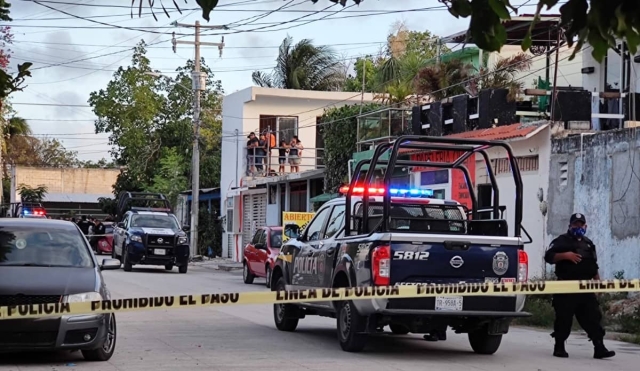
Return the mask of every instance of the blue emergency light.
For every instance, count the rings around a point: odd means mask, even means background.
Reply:
[[[393,195],[408,196],[425,196],[429,197],[434,195],[434,194],[433,190],[429,189],[389,189],[389,191],[390,195],[395,196]]]
[[[431,197],[434,195],[434,191],[431,189],[404,189],[392,188],[387,191],[392,196],[400,196],[404,197],[408,196],[413,197]],[[384,195],[386,193],[384,188],[369,188],[368,191],[370,196],[380,195]],[[360,195],[364,194],[364,187],[353,187],[353,195]],[[340,193],[345,194],[348,192],[349,189],[348,185],[340,188]]]

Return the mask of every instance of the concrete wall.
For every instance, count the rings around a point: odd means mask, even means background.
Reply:
[[[541,211],[538,193],[540,188],[545,196],[549,183],[549,161],[551,149],[550,140],[550,131],[548,127],[530,138],[509,142],[516,157],[532,156],[538,155],[539,171],[521,171],[523,186],[523,217],[522,224],[532,237],[533,242],[524,246],[529,258],[529,278],[541,277],[545,271],[544,255],[548,242],[546,238],[545,223],[545,217]],[[509,226],[509,234],[513,236],[514,228],[515,204],[515,184],[511,172],[495,175],[500,193],[500,205],[506,206],[505,217]],[[478,184],[490,184],[483,161],[477,161],[476,177]],[[493,149],[488,152],[490,158],[506,158],[506,151],[499,149]],[[526,236],[523,231],[523,240],[527,240]]]
[[[12,180],[12,189],[11,202],[15,202],[20,197],[17,193],[17,189],[21,184],[25,184],[31,187],[36,187],[42,185],[48,186],[48,193],[100,194],[111,194],[118,175],[121,171],[118,169],[96,169],[62,168],[38,168],[17,166],[14,170],[14,177]]]
[[[597,248],[600,267],[600,273],[603,278],[612,278],[617,271],[624,271],[625,278],[640,278],[640,153],[640,140],[635,128],[598,133],[581,138],[580,136],[553,140],[550,167],[550,179],[548,200],[549,208],[549,216],[547,222],[548,241],[560,234],[566,232],[569,216],[575,212],[585,213],[588,227],[587,236],[593,240]]]

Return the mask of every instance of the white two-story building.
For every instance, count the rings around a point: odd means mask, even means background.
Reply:
[[[225,96],[222,109],[223,125],[221,183],[221,214],[224,219],[223,256],[241,261],[243,248],[259,227],[281,225],[282,211],[306,212],[312,210],[311,198],[324,193],[322,125],[318,125],[324,109],[373,101],[373,95],[353,92],[327,92],[250,87]],[[280,165],[278,149],[274,148],[266,158],[262,171],[253,166],[247,150],[248,135],[253,132],[257,136],[264,132],[267,140],[273,135],[277,147],[283,139],[289,144],[293,136],[297,136],[303,146],[297,171],[292,170],[287,158],[282,169]]]

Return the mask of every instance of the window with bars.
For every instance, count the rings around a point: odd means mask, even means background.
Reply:
[[[534,155],[532,156],[522,156],[516,158],[519,168],[521,172],[537,171],[539,168],[539,155]],[[511,169],[510,164],[508,158],[499,158],[497,159],[492,159],[491,162],[495,175],[509,173],[511,173]]]

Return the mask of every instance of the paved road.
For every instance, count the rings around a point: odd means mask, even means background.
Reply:
[[[187,309],[120,314],[117,321],[119,330],[116,353],[108,363],[88,363],[83,361],[80,353],[38,354],[14,355],[0,358],[0,370],[105,370],[137,371],[216,370],[323,370],[332,371],[362,369],[369,371],[413,370],[482,371],[510,370],[527,371],[565,370],[570,367],[582,371],[609,369],[618,371],[637,370],[640,362],[640,347],[618,342],[608,342],[609,347],[619,354],[611,360],[593,360],[591,344],[583,337],[570,338],[568,348],[571,359],[554,359],[550,354],[552,340],[547,332],[513,328],[505,338],[501,349],[494,356],[482,356],[472,353],[465,335],[449,334],[447,341],[436,343],[425,342],[420,336],[393,336],[384,334],[374,337],[364,353],[352,354],[341,351],[335,335],[335,320],[312,317],[304,319],[295,333],[283,333],[276,330],[273,324],[271,306],[257,305],[253,306],[237,306],[218,309]],[[185,294],[210,292],[266,290],[262,279],[250,286],[242,284],[240,273],[222,272],[202,267],[195,267],[186,275],[166,272],[159,269],[136,269],[132,272],[109,271],[104,275],[114,297]]]

